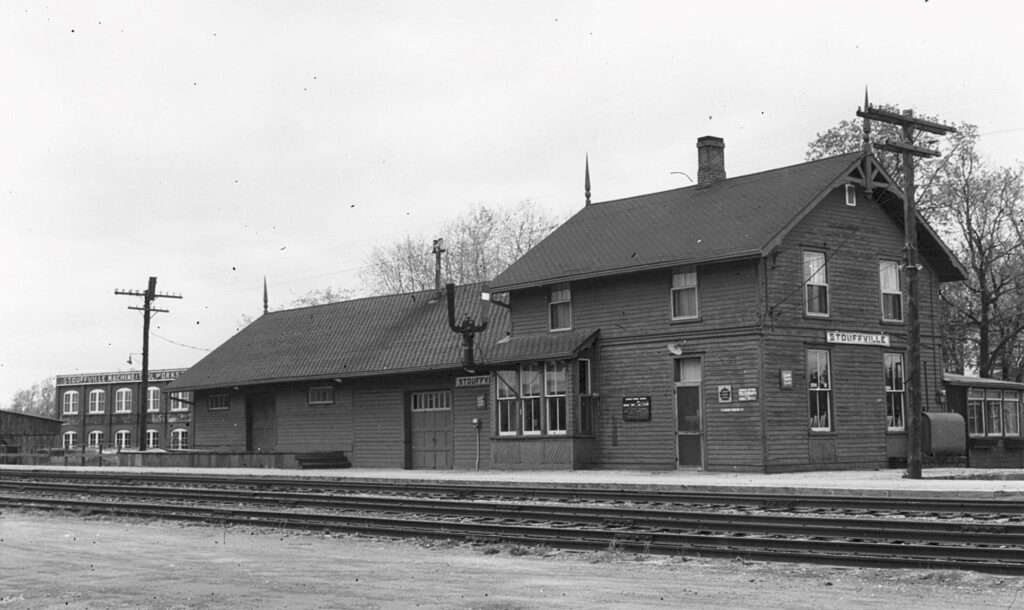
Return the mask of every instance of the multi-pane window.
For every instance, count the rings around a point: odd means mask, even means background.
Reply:
[[[522,426],[522,433],[525,435],[542,434],[542,407],[541,403],[542,391],[542,372],[540,366],[536,364],[522,365],[520,376],[520,395]]]
[[[517,372],[513,370],[503,370],[497,372],[496,387],[498,418],[498,435],[515,435],[518,431],[517,385],[518,385]]]
[[[545,366],[545,406],[548,434],[566,434],[568,376],[565,362],[559,361],[557,362],[547,362]]]
[[[63,435],[63,448],[67,449],[71,449],[75,447],[78,442],[78,436],[77,432],[73,431],[66,431]]]
[[[217,410],[227,410],[230,406],[229,396],[226,394],[213,394],[208,397],[208,410],[212,411]],[[172,401],[173,404],[176,401]]]
[[[68,391],[63,394],[62,403],[62,413],[66,415],[74,415],[78,414],[79,404],[79,393],[76,391]]]
[[[984,415],[985,395],[984,390],[973,388],[968,389],[967,406],[967,417],[968,431],[970,435],[985,435],[985,419]]]
[[[1003,390],[1003,414],[1004,434],[1007,436],[1020,436],[1020,413],[1019,409],[1020,405],[1019,394],[1017,391],[1007,390]]]
[[[131,445],[131,432],[127,430],[120,430],[115,433],[115,447],[119,450],[129,449]]]
[[[570,329],[572,324],[571,292],[569,283],[560,283],[552,286],[550,290],[549,305],[549,312],[550,330],[563,330]]]
[[[905,398],[904,375],[904,359],[902,354],[894,353],[884,353],[884,369],[886,404],[886,410],[887,430],[892,431],[905,431]]]
[[[94,449],[99,449],[102,447],[104,434],[103,432],[98,430],[94,430],[89,432],[88,439],[88,447]]]
[[[588,359],[580,359],[578,362],[578,392],[580,403],[579,418],[579,432],[582,434],[592,434],[594,431],[594,405],[595,399],[592,395],[591,378],[591,361]]]
[[[170,394],[169,403],[170,403],[169,410],[172,411],[188,411],[194,400],[192,392],[174,392]],[[227,395],[221,395],[226,403],[227,399]],[[227,405],[222,408],[227,408]],[[211,405],[211,411],[213,408]]]
[[[161,392],[159,387],[153,386],[147,387],[147,412],[160,412]]]
[[[154,449],[159,447],[159,433],[157,430],[149,429],[146,432],[146,449]]]
[[[813,316],[829,316],[829,300],[828,279],[826,265],[826,257],[823,252],[811,251],[803,251],[803,275],[805,287],[805,294],[806,314]]]
[[[903,317],[902,300],[901,279],[899,263],[895,261],[879,261],[879,269],[882,315],[883,320],[890,321],[901,321]]]
[[[114,413],[124,413],[131,412],[132,402],[132,391],[127,388],[121,388],[116,391],[115,396],[115,406]]]
[[[329,405],[334,403],[334,388],[331,386],[319,386],[309,388],[308,393],[308,404],[313,405]]]
[[[411,411],[428,411],[451,410],[451,391],[426,391],[412,393],[411,398]]]
[[[697,277],[697,272],[694,266],[677,267],[673,271],[671,297],[673,319],[693,319],[699,317],[699,301]]]
[[[89,392],[89,403],[88,412],[91,414],[102,414],[105,410],[105,391],[97,389]]]
[[[815,431],[831,431],[833,427],[833,417],[829,354],[828,350],[811,349],[807,351],[807,372],[810,418],[810,430]]]
[[[188,449],[189,443],[189,432],[185,429],[174,429],[171,434],[171,444],[170,448],[175,450]]]
[[[1002,425],[1002,415],[1001,394],[1001,390],[986,390],[985,395],[985,429],[987,435],[1001,435],[1003,430]]]

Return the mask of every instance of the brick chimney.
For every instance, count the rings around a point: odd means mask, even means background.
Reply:
[[[724,139],[713,136],[704,136],[697,139],[698,159],[698,174],[697,187],[707,187],[718,181],[726,179],[726,175],[724,163]]]

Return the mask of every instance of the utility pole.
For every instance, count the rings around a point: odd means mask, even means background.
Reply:
[[[156,287],[157,278],[150,276],[147,289],[143,291],[133,290],[115,290],[115,295],[136,296],[143,297],[143,307],[128,306],[128,309],[142,311],[144,319],[143,324],[142,376],[140,383],[138,417],[138,446],[140,451],[145,451],[146,414],[148,403],[149,349],[149,338],[150,322],[152,313],[161,312],[168,313],[168,310],[153,308],[152,303],[157,298],[172,298],[181,299],[182,295],[166,294],[156,294]]]
[[[907,367],[905,383],[909,405],[909,414],[907,418],[908,448],[906,477],[912,479],[922,478],[921,427],[922,414],[921,369],[921,345],[919,311],[918,278],[920,267],[918,255],[917,220],[915,189],[914,157],[940,157],[939,151],[918,146],[913,143],[916,130],[941,135],[956,132],[955,128],[930,121],[914,118],[911,109],[899,114],[870,106],[865,92],[865,107],[856,114],[866,120],[877,120],[902,127],[902,142],[894,142],[890,140],[878,145],[879,149],[900,153],[902,157],[905,202],[904,211],[906,261],[908,297],[907,310],[908,342]]]

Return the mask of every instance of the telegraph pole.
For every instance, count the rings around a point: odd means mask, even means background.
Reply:
[[[149,349],[149,338],[150,322],[152,313],[161,312],[168,313],[168,310],[155,308],[151,305],[156,298],[172,298],[181,299],[182,295],[166,294],[156,294],[156,287],[157,278],[150,276],[147,289],[143,291],[133,290],[115,290],[115,295],[136,296],[143,296],[143,307],[128,306],[128,309],[142,311],[144,316],[143,327],[142,375],[140,383],[138,418],[138,446],[140,451],[145,451],[146,414],[148,403]]]
[[[907,314],[908,336],[907,373],[905,382],[910,410],[907,420],[908,447],[906,478],[917,479],[922,478],[921,430],[922,408],[921,375],[921,346],[919,312],[918,278],[920,267],[918,255],[917,220],[915,189],[914,157],[940,157],[939,151],[914,145],[915,130],[941,135],[956,132],[955,128],[930,121],[914,118],[911,109],[899,114],[870,106],[865,93],[865,108],[856,114],[866,120],[877,120],[902,127],[902,142],[888,140],[877,148],[901,154],[904,174],[904,192],[905,198],[904,213],[907,283],[908,293]]]

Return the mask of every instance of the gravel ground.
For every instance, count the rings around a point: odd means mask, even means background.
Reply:
[[[0,608],[165,608],[169,609],[262,608],[684,608],[1024,608],[1024,578],[966,572],[840,568],[793,564],[633,555],[615,552],[581,553],[532,549],[509,545],[476,545],[372,538],[237,527],[199,526],[80,515],[8,511],[0,514]]]

